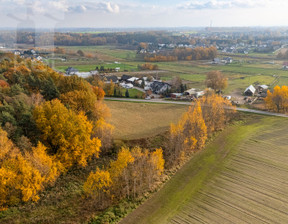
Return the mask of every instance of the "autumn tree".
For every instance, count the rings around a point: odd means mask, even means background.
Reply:
[[[286,113],[288,110],[288,86],[284,86],[280,87],[279,86],[275,86],[272,93],[268,90],[267,92],[267,96],[264,100],[267,108],[272,111],[278,112],[282,112]]]
[[[41,173],[27,160],[25,158],[20,151],[8,138],[6,132],[0,129],[0,210],[5,210],[8,206],[17,204],[21,201],[25,202],[31,200],[36,201],[39,199],[38,192],[43,189],[43,184],[45,181],[45,177],[41,176]]]
[[[172,78],[171,83],[171,91],[174,92],[183,92],[180,90],[184,90],[183,89],[182,79],[178,76],[176,76]]]
[[[145,149],[144,150],[139,147],[135,147],[131,150],[126,147],[122,147],[117,155],[117,159],[110,162],[109,167],[105,170],[100,170],[97,168],[95,173],[91,172],[84,186],[84,192],[89,195],[98,197],[98,200],[103,200],[103,198],[109,199],[107,197],[110,193],[110,197],[117,200],[127,197],[136,197],[149,189],[155,188],[155,182],[162,174],[164,167],[163,150],[160,148],[152,152]],[[105,204],[105,201],[99,202],[97,203]]]
[[[211,88],[216,91],[219,90],[221,91],[227,87],[227,78],[225,78],[223,74],[219,71],[212,71],[208,73],[207,74],[207,75],[205,83],[208,88]]]
[[[101,170],[97,167],[96,171],[90,173],[85,183],[84,184],[83,189],[86,195],[90,196],[96,199],[100,205],[101,206],[105,206],[109,203],[110,199],[110,189],[113,183],[109,171],[105,170]]]
[[[81,112],[77,114],[71,110],[67,109],[59,100],[53,100],[36,107],[33,114],[37,127],[41,132],[41,140],[48,149],[49,153],[55,156],[62,164],[66,168],[68,168],[75,164],[78,164],[82,166],[86,166],[87,160],[93,156],[93,155],[98,156],[99,151],[101,144],[100,140],[97,138],[91,138],[92,130],[92,124],[88,121],[86,116]]]
[[[205,121],[206,126],[208,135],[210,135],[215,131],[217,131],[223,129],[225,125],[232,117],[232,116],[235,112],[235,107],[232,106],[231,102],[221,96],[211,93],[201,98],[200,100],[202,111],[203,117]]]
[[[96,95],[92,92],[92,88],[91,91],[78,90],[72,91],[66,93],[61,95],[60,98],[61,102],[69,108],[73,110],[78,113],[81,111],[85,112],[86,115],[93,113],[94,107],[94,105],[97,99]]]
[[[97,137],[101,142],[101,152],[104,153],[108,152],[108,151],[112,146],[112,135],[114,128],[111,124],[107,123],[103,118],[101,118],[94,122],[93,129],[92,137]]]

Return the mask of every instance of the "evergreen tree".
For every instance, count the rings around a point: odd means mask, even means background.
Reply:
[[[125,97],[129,98],[130,96],[129,97],[129,93],[128,89],[126,89],[125,96]]]

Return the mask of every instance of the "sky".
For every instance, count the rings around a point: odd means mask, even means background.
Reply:
[[[72,27],[99,28],[116,28],[161,27],[226,27],[268,26],[288,26],[288,15],[287,13],[288,1],[282,0],[176,0],[113,0],[109,1],[95,0],[53,0],[49,1],[45,0],[0,0],[0,28],[10,27],[13,28],[21,27],[52,28]]]

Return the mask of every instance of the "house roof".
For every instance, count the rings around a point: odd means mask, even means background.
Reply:
[[[256,90],[254,86],[252,85],[249,86],[249,88],[248,86],[244,92],[245,93],[248,91],[252,92],[254,94]]]
[[[116,76],[107,76],[106,78],[108,82],[109,80],[109,83],[112,79],[112,82],[116,83],[117,81],[118,83],[118,77]]]
[[[185,93],[189,95],[197,94],[196,93],[196,89],[194,88],[192,88],[187,90],[183,93]]]
[[[78,70],[72,67],[68,67],[66,70],[66,72],[67,74],[79,72]]]
[[[260,88],[264,89],[268,89],[268,86],[266,85],[259,85]]]
[[[125,80],[125,81],[129,79],[129,78],[133,78],[131,76],[127,75],[123,74],[125,75],[122,75],[121,80]]]
[[[138,80],[140,78],[134,77],[130,77],[132,78],[127,79],[127,81],[133,82]]]

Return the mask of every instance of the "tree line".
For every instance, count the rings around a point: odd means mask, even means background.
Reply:
[[[59,175],[64,174],[73,166],[85,167],[90,159],[98,156],[101,150],[104,154],[106,149],[110,148],[112,143],[112,133],[113,127],[105,121],[109,114],[109,110],[103,102],[104,91],[101,87],[93,86],[83,79],[76,76],[64,76],[57,73],[42,63],[20,58],[10,54],[1,54],[0,71],[0,177],[0,209],[3,210],[12,205],[16,205],[22,201],[37,201],[39,192],[55,182]]]
[[[166,163],[168,167],[172,167],[181,164],[188,157],[194,152],[203,148],[208,137],[212,135],[213,132],[218,131],[223,129],[226,123],[230,121],[235,111],[235,109],[229,101],[220,96],[213,93],[208,93],[208,94],[195,102],[195,104],[190,106],[188,111],[185,113],[183,115],[177,124],[171,124],[170,131],[170,138],[169,145],[165,151],[165,155]]]
[[[217,53],[217,49],[213,46],[205,48],[203,47],[197,47],[193,49],[191,48],[177,48],[171,51],[163,51],[158,53],[152,54],[146,54],[144,57],[144,61],[149,62],[162,62],[169,61],[188,60],[188,61],[195,60],[204,60],[213,59],[216,57]]]

